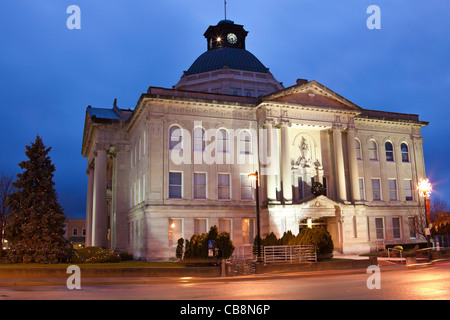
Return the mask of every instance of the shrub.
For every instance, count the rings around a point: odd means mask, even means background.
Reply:
[[[183,251],[184,240],[185,239],[182,238],[178,239],[177,243],[176,254],[176,258],[178,259],[182,259]]]
[[[231,256],[233,252],[235,247],[230,239],[230,234],[226,232],[221,232],[217,237],[215,241],[215,246],[218,250],[218,255],[216,256],[220,259],[227,259]]]
[[[333,252],[334,247],[330,233],[325,229],[321,227],[315,227],[311,228],[304,228],[300,234],[300,245],[309,245],[314,244],[317,248],[317,254],[328,254]]]
[[[111,263],[119,262],[120,258],[119,254],[109,250],[96,247],[85,247],[87,248],[80,249],[74,252],[72,256],[72,263]]]

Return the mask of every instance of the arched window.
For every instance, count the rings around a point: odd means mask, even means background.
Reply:
[[[216,142],[216,148],[217,152],[224,153],[230,152],[229,151],[229,136],[228,132],[224,129],[219,129],[217,133]]]
[[[202,127],[198,127],[194,129],[193,136],[193,150],[196,151],[204,151],[206,146],[206,140],[205,131]]]
[[[408,147],[406,143],[402,143],[401,145],[402,161],[403,162],[409,162],[409,156]]]
[[[356,156],[358,160],[362,160],[361,145],[360,141],[357,139],[355,139],[355,146],[356,152]]]
[[[372,160],[378,160],[378,156],[377,145],[375,141],[373,140],[369,140],[368,146],[369,152],[369,159]]]
[[[181,150],[182,148],[182,131],[180,127],[178,126],[172,126],[169,130],[169,150]]]
[[[242,130],[239,136],[240,138],[240,153],[243,154],[252,154],[252,145],[251,136],[249,132],[245,130]]]
[[[392,162],[393,160],[394,162],[394,155],[393,146],[391,142],[387,141],[385,144],[386,157],[386,161]]]

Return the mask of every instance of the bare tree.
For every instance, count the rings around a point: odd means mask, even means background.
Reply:
[[[14,176],[10,176],[1,174],[0,177],[0,258],[2,254],[1,250],[4,238],[4,231],[6,226],[7,218],[8,212],[9,214],[9,209],[7,205],[7,198],[9,194],[13,193],[15,189],[12,185]]]

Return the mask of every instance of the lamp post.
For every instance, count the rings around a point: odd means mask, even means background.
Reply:
[[[262,262],[261,252],[260,225],[260,214],[259,193],[259,176],[258,171],[255,171],[255,172],[248,175],[250,179],[255,181],[256,202],[256,206],[257,224],[257,262]]]
[[[430,222],[428,218],[427,205],[427,198],[429,198],[431,194],[432,188],[432,187],[428,179],[425,179],[421,178],[418,183],[417,188],[420,197],[424,198],[425,208],[425,215],[426,227],[425,232],[427,240],[427,247],[430,248],[430,237],[431,237],[429,225]],[[430,250],[428,254],[430,258],[431,253]]]

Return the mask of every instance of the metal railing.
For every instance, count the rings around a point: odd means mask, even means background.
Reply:
[[[263,254],[264,262],[265,264],[270,263],[282,263],[305,262],[309,261],[312,262],[317,262],[317,254],[316,249],[314,245],[294,245],[290,246],[287,245],[283,246],[264,246]]]

